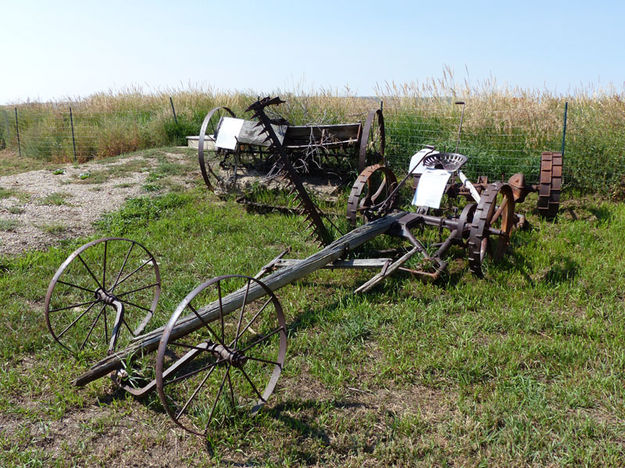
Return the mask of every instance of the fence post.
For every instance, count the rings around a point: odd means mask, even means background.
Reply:
[[[74,128],[73,119],[73,115],[71,105],[69,108],[70,120],[72,137],[73,149],[74,163],[78,162],[77,161],[76,147],[75,138]]]
[[[9,125],[8,114],[7,112],[3,107],[0,111],[2,113],[3,117],[3,132],[2,132],[4,140],[5,147],[8,147],[9,143]]]
[[[18,154],[21,158],[21,144],[20,139],[19,128],[18,111],[16,106],[14,109],[15,115],[16,131],[18,147]]]
[[[172,97],[170,96],[169,98],[172,111],[174,119],[176,125],[178,125],[178,122],[176,113]]]
[[[562,140],[561,149],[561,153],[564,157],[565,147],[566,132],[567,126],[567,121],[568,105],[568,101],[566,101],[565,104],[564,110],[563,125]]]

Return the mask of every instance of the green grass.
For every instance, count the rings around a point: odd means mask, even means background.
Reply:
[[[0,231],[14,231],[15,229],[19,224],[19,222],[15,220],[7,219],[0,219]]]
[[[44,205],[59,206],[64,205],[68,205],[68,199],[72,198],[71,194],[64,192],[54,192],[43,197],[38,200],[39,204]]]
[[[49,223],[40,225],[37,227],[43,231],[49,234],[54,235],[58,235],[63,233],[67,230],[67,226],[60,222],[52,222],[54,223]]]
[[[513,234],[511,250],[500,265],[489,264],[485,280],[472,277],[459,249],[447,276],[435,283],[424,283],[408,276],[396,275],[368,294],[355,296],[352,291],[372,274],[352,271],[320,271],[277,292],[286,314],[289,339],[286,366],[267,407],[256,417],[236,415],[210,431],[207,443],[177,431],[165,415],[155,394],[141,401],[127,396],[104,378],[77,390],[69,382],[99,357],[89,350],[77,359],[66,354],[48,335],[42,311],[47,284],[62,261],[88,238],[66,241],[47,251],[0,259],[0,328],[4,331],[0,346],[0,465],[9,466],[24,464],[62,465],[70,459],[77,464],[255,464],[272,466],[313,464],[329,466],[485,465],[495,466],[560,465],[621,466],[625,455],[622,443],[625,415],[625,391],[622,384],[625,366],[625,270],[622,234],[625,224],[625,206],[587,199],[569,203],[556,224],[541,221],[530,211],[536,200],[531,197],[524,205],[534,229]],[[304,240],[302,220],[291,216],[250,214],[233,201],[221,201],[201,190],[134,199],[99,222],[96,236],[134,237],[156,256],[164,283],[159,307],[148,328],[163,325],[180,300],[197,285],[215,275],[238,273],[251,275],[286,247],[291,246],[290,258],[304,258],[318,249]]]

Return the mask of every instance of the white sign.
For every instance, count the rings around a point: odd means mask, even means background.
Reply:
[[[421,175],[412,202],[413,205],[422,206],[438,209],[448,181],[451,175],[449,171],[441,169],[436,169],[426,168]]]
[[[219,126],[217,137],[215,144],[216,147],[224,149],[235,150],[244,120],[228,117],[223,117]]]

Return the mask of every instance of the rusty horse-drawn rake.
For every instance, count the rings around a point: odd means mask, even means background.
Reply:
[[[356,291],[366,291],[403,266],[410,257],[423,251],[411,231],[425,225],[435,225],[453,232],[438,250],[450,244],[467,245],[477,253],[471,264],[482,262],[489,246],[506,244],[509,233],[507,227],[514,219],[514,190],[506,184],[488,184],[482,188],[475,206],[467,205],[459,216],[446,218],[424,212],[393,211],[398,187],[387,178],[388,194],[384,199],[362,196],[366,203],[355,204],[359,216],[372,218],[304,260],[284,260],[285,251],[262,268],[256,276],[235,275],[219,276],[203,283],[191,291],[178,305],[166,325],[145,333],[145,329],[157,305],[161,286],[158,264],[150,252],[135,240],[111,237],[92,241],[79,248],[64,261],[52,279],[45,300],[45,316],[49,330],[56,341],[73,353],[87,355],[106,352],[106,356],[73,381],[81,386],[109,374],[118,385],[135,396],[141,396],[155,389],[164,408],[176,424],[191,432],[202,435],[234,411],[258,411],[273,392],[284,365],[287,342],[286,320],[275,291],[322,268],[373,268],[380,271]],[[413,248],[374,258],[358,258],[359,247],[384,233],[408,241]],[[271,143],[270,148],[284,158],[284,152],[264,112],[266,106],[279,103],[278,99],[266,98],[250,106]],[[419,162],[421,168],[439,164],[460,178],[460,161],[428,149]],[[313,203],[307,213],[313,224],[323,222]],[[156,350],[155,366],[145,366],[145,356]],[[471,238],[480,239],[479,245],[472,245]],[[435,272],[444,265],[435,262]],[[420,184],[430,176],[422,174]]]

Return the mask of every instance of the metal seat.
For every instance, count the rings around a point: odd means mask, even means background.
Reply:
[[[467,157],[458,153],[435,153],[425,157],[423,161],[424,166],[437,169],[443,169],[452,172],[454,172],[461,168],[467,161]]]

